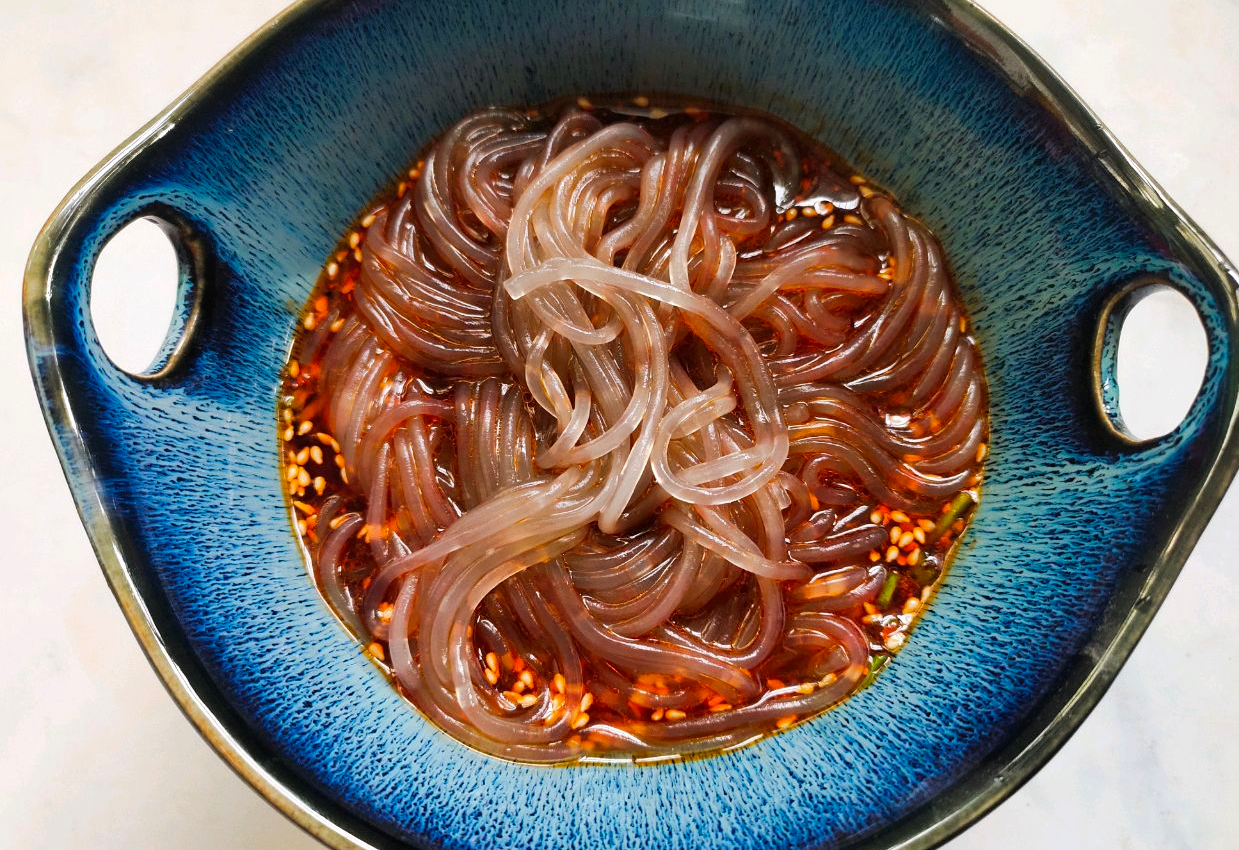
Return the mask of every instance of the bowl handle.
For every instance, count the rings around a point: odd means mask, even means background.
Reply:
[[[1121,282],[1105,294],[1095,315],[1090,364],[1092,400],[1098,419],[1110,438],[1125,448],[1136,450],[1153,447],[1172,439],[1194,441],[1196,437],[1220,427],[1225,432],[1233,428],[1239,401],[1239,316],[1237,312],[1234,283],[1220,280],[1218,286],[1206,287],[1177,280],[1173,275],[1142,274]],[[1184,418],[1166,434],[1150,438],[1136,438],[1124,426],[1119,407],[1119,389],[1117,381],[1117,355],[1120,332],[1127,315],[1138,302],[1148,295],[1168,288],[1180,293],[1193,304],[1205,332],[1208,348],[1206,365],[1200,388]]]
[[[207,213],[188,195],[156,182],[173,126],[158,118],[88,174],[61,203],[37,238],[24,272],[23,309],[28,360],[49,431],[87,531],[113,585],[126,579],[119,565],[125,554],[113,549],[127,537],[114,525],[122,521],[110,506],[120,495],[121,482],[113,444],[119,428],[130,433],[168,415],[169,395],[190,389],[210,314],[214,245],[205,222]],[[90,317],[90,289],[95,263],[104,244],[128,223],[140,218],[154,219],[171,239],[179,259],[179,281],[174,316],[156,361],[139,375],[120,369],[104,354]]]
[[[171,381],[192,354],[202,320],[213,255],[205,227],[156,193],[125,183],[125,167],[109,171],[106,166],[85,179],[63,202],[39,236],[27,264],[24,285],[24,313],[28,355],[34,378],[46,398],[52,383],[52,373],[71,367],[124,376],[135,384],[160,385]],[[124,227],[140,218],[158,223],[175,249],[178,260],[178,277],[173,314],[161,347],[150,366],[138,373],[121,370],[103,352],[91,318],[90,299],[92,273],[103,246]]]

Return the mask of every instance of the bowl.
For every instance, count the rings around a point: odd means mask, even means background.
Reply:
[[[24,291],[29,358],[52,438],[105,574],[151,662],[184,712],[236,771],[289,817],[335,848],[918,848],[939,844],[1003,800],[1047,760],[1096,704],[1155,612],[1237,467],[1235,269],[1133,162],[1059,79],[986,14],[964,1],[835,0],[824,4],[636,0],[623,4],[356,0],[299,3],[266,26],[88,175],[63,202],[34,245]],[[991,387],[992,443],[985,497],[947,580],[906,648],[872,686],[828,713],[762,743],[720,756],[663,764],[538,768],[487,758],[453,741],[408,707],[335,620],[310,581],[287,518],[275,425],[276,389],[299,311],[329,250],[365,202],[451,119],[483,105],[536,103],[567,93],[678,92],[770,111],[811,132],[893,193],[941,237],[975,326]],[[1202,387],[1183,423],[1158,440],[1134,440],[1116,412],[1115,345],[1126,309],[1154,286],[1172,286],[1193,302],[1210,347]],[[158,220],[177,244],[182,270],[176,313],[161,355],[146,373],[128,374],[107,360],[89,318],[92,265],[108,238],[139,216]]]

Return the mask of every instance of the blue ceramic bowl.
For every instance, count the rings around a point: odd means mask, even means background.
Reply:
[[[36,243],[26,278],[28,352],[52,436],[100,561],[137,635],[175,699],[226,759],[280,809],[334,847],[609,848],[931,847],[968,824],[1017,788],[1056,750],[1102,694],[1163,598],[1236,468],[1235,270],[1129,159],[1064,85],[1016,40],[967,2],[630,0],[622,3],[355,0],[300,3],[264,29],[90,174],[66,199]],[[306,576],[280,487],[274,393],[298,312],[335,240],[370,196],[453,118],[485,104],[531,103],[574,92],[677,92],[770,110],[816,135],[890,190],[941,237],[972,315],[988,367],[994,437],[985,498],[949,579],[905,650],[874,686],[805,726],[729,755],[654,766],[535,768],[490,759],[456,744],[408,707],[341,629]],[[1126,309],[1150,281],[1174,287],[1194,302],[1211,350],[1202,389],[1185,422],[1163,439],[1135,442],[1115,417],[1114,334]],[[107,361],[89,320],[90,273],[102,244],[140,215],[164,222],[183,255],[180,308],[159,363],[145,375],[126,374]]]

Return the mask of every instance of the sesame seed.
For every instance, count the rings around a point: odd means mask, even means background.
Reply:
[[[648,107],[650,103],[649,98],[644,96],[637,96],[632,99],[633,104],[641,108]]]
[[[816,686],[812,683],[803,683],[796,687],[797,693],[804,695],[810,695],[816,690]]]
[[[890,516],[893,521],[904,525],[910,521],[908,515],[901,511],[896,510],[891,512]]]
[[[297,378],[300,372],[300,363],[296,360],[291,360],[288,369],[290,377]]]
[[[343,327],[345,323],[345,318],[339,318],[332,323],[329,327],[329,331],[333,333],[338,333]]]
[[[849,213],[844,215],[843,220],[847,223],[859,226],[863,226],[863,219],[853,214]]]
[[[533,688],[534,684],[533,676],[531,671],[525,670],[519,674],[519,681],[524,684],[528,688]]]
[[[685,719],[687,716],[685,712],[679,709],[668,709],[665,713],[665,718],[669,721],[677,721]]]
[[[897,544],[901,538],[902,530],[897,526],[892,526],[890,530],[889,538],[890,544]]]
[[[985,459],[988,453],[988,448],[986,443],[980,443],[977,448],[976,453],[976,462],[979,463]]]
[[[781,680],[774,678],[768,678],[766,681],[766,685],[768,689],[775,690],[785,687],[785,683]]]
[[[787,716],[779,719],[776,723],[776,728],[780,730],[785,730],[794,724],[796,719],[795,716]]]
[[[312,331],[317,326],[317,318],[315,314],[311,313],[305,317],[303,323],[304,329]]]
[[[593,104],[584,96],[577,97],[577,105],[582,109],[588,110],[593,108]]]
[[[322,495],[326,486],[326,482],[325,478],[321,476],[318,476],[314,478],[312,483],[315,491],[318,495]]]
[[[850,183],[857,186],[865,184],[867,181],[865,177],[861,175],[857,174],[853,174],[848,178]]]
[[[715,713],[731,710],[733,707],[730,703],[720,703],[710,706],[709,711]]]
[[[881,513],[875,510],[870,515],[870,519],[872,524],[878,525],[882,524],[883,521]]]
[[[907,636],[902,632],[896,632],[885,638],[884,645],[888,651],[895,651],[902,647],[905,642]]]
[[[363,228],[367,228],[371,227],[374,223],[376,219],[376,215],[373,213],[371,213],[361,220],[361,225]]]
[[[306,524],[304,520],[297,520],[297,528],[300,535],[305,536],[307,532],[307,528]]]
[[[552,680],[552,689],[558,694],[564,693],[566,689],[566,679],[562,674],[556,673]]]
[[[311,478],[308,473],[304,468],[301,468],[298,473],[297,481],[300,487],[304,488],[311,485]]]
[[[293,504],[295,508],[309,515],[315,514],[316,510],[313,506],[302,501],[293,500]]]
[[[486,667],[492,670],[498,670],[498,659],[496,653],[492,652],[487,652],[484,658]]]
[[[340,515],[333,518],[329,524],[329,528],[333,530],[337,529],[347,518],[348,520],[348,515]]]
[[[371,655],[379,660],[385,660],[385,653],[382,645],[377,642],[371,642],[368,647],[368,651]]]
[[[296,460],[298,464],[303,465],[309,460],[309,450],[307,447],[303,447],[296,455]]]
[[[881,560],[882,554],[877,550],[870,550],[869,557],[871,562],[877,562]]]
[[[313,459],[316,464],[321,464],[323,461],[323,455],[322,448],[316,444],[308,448],[309,457]]]
[[[339,264],[333,260],[326,265],[326,273],[329,280],[334,280],[337,276],[339,272]]]
[[[581,711],[583,712],[588,710],[592,706],[594,699],[592,693],[586,692],[582,698],[581,703]]]
[[[859,188],[859,192],[863,198],[870,198],[877,193],[871,188],[865,185],[861,185]]]
[[[905,602],[904,609],[904,613],[910,614],[915,612],[920,606],[920,601],[915,597],[911,597]]]
[[[824,230],[829,230],[835,225],[835,215],[832,213],[823,218],[820,227]]]
[[[497,685],[499,677],[496,671],[489,669],[484,669],[483,674],[487,682],[492,686]]]
[[[653,711],[651,715],[651,720],[655,721],[659,721],[663,720],[665,712],[663,708],[658,708]]]
[[[785,217],[787,221],[793,221],[797,216],[797,211],[794,207],[785,213]]]
[[[574,730],[579,730],[588,724],[590,720],[588,713],[581,713],[575,718],[571,724],[571,728]]]
[[[915,542],[913,534],[909,532],[904,532],[899,539],[898,544],[901,548],[906,549],[915,544]]]
[[[294,429],[290,426],[286,428],[282,435],[285,442],[291,441],[294,436]]]
[[[299,468],[294,462],[286,467],[286,480],[293,481],[298,478]]]
[[[303,436],[313,429],[313,423],[307,420],[308,421],[302,421],[298,427],[297,434]]]
[[[919,528],[924,531],[930,531],[935,527],[935,523],[931,520],[927,519],[921,519],[916,522]]]
[[[926,541],[924,530],[918,526],[912,530],[912,536],[917,543],[923,545]]]
[[[920,562],[922,551],[919,547],[912,550],[907,557],[907,564],[911,566],[915,566]]]
[[[353,231],[349,236],[348,243],[350,247],[355,249],[360,245],[362,237],[360,231]]]
[[[887,550],[885,556],[885,560],[888,562],[894,562],[899,556],[899,550],[895,545],[891,545]]]

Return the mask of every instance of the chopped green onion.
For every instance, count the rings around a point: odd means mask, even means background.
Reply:
[[[955,522],[971,510],[977,503],[974,493],[969,490],[964,490],[957,495],[946,511],[937,521],[933,529],[928,536],[931,543],[935,542],[948,533]]]
[[[927,587],[933,584],[936,580],[938,576],[938,570],[930,564],[923,562],[908,572],[908,574],[916,583],[922,587]]]
[[[888,575],[875,603],[878,608],[885,608],[890,605],[896,588],[898,583],[899,575],[892,571]]]
[[[868,671],[857,687],[857,691],[863,689],[869,686],[875,679],[877,675],[891,660],[891,656],[887,655],[880,655],[873,659]]]

